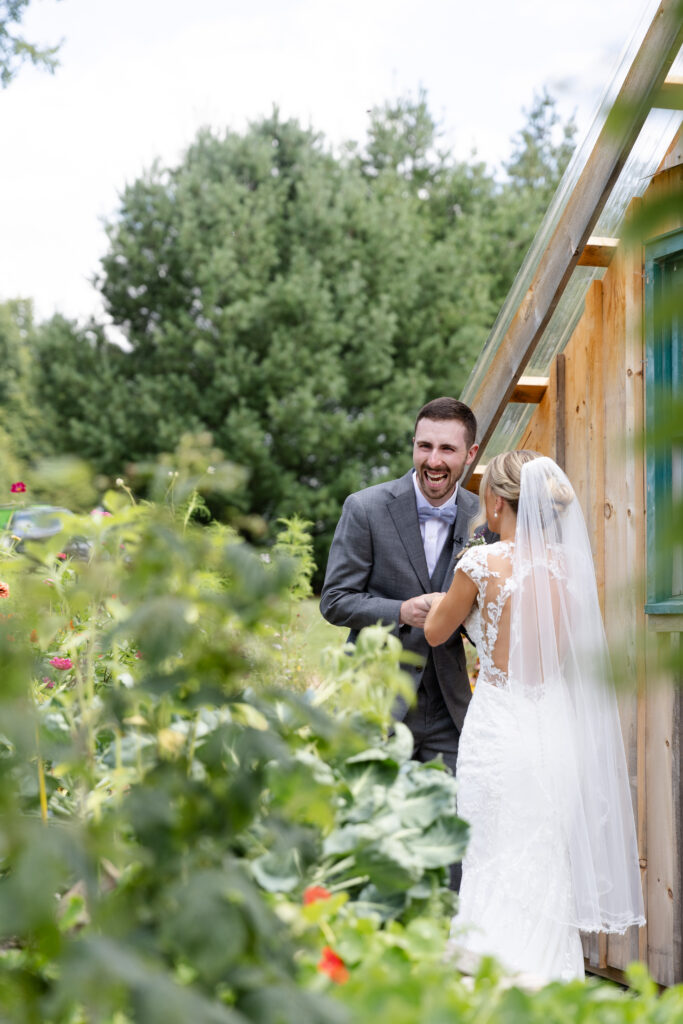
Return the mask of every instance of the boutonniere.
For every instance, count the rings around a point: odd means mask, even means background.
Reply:
[[[483,535],[475,536],[471,537],[456,556],[456,560],[460,559],[466,551],[473,547],[487,544],[486,540]]]

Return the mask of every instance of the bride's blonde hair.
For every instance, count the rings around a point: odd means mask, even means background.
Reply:
[[[521,484],[521,472],[523,465],[542,456],[536,451],[523,449],[505,452],[495,456],[488,462],[482,477],[479,491],[482,510],[484,510],[484,503],[487,488],[507,502],[515,513],[517,513]]]
[[[487,488],[505,500],[516,515],[520,496],[522,467],[527,463],[541,457],[541,453],[531,450],[522,449],[502,453],[493,457],[487,465],[482,477],[479,490],[482,513],[485,520],[485,497]],[[555,516],[562,516],[575,496],[572,489],[554,480],[548,485],[553,487],[550,496]]]

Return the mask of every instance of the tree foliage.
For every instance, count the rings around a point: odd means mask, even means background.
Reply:
[[[657,1024],[682,1019],[683,986],[660,995],[642,964],[629,968],[630,993],[605,983],[554,983],[536,992],[506,985],[496,964],[485,959],[474,979],[462,979],[445,952],[454,897],[445,888],[448,864],[461,855],[468,830],[455,813],[455,782],[443,765],[413,763],[410,731],[390,719],[391,704],[411,683],[399,672],[400,642],[380,625],[363,630],[352,652],[337,642],[317,669],[317,687],[303,695],[287,685],[278,651],[280,631],[301,604],[287,592],[307,571],[253,548],[228,527],[204,529],[188,523],[177,504],[195,489],[202,456],[196,452],[164,503],[131,504],[123,488],[105,497],[114,515],[85,516],[76,525],[90,545],[88,561],[65,560],[59,535],[18,551],[0,551],[0,577],[5,585],[0,626],[1,665],[0,810],[4,827],[0,877],[0,1002],[3,1020],[26,1024],[214,1024],[412,1024],[416,1021],[559,1022],[582,1020],[594,1024]],[[282,546],[296,562],[307,545],[300,523],[283,535]]]
[[[17,32],[30,0],[0,0],[0,85],[4,88],[15,78],[21,65],[27,61],[53,73],[58,63],[57,56],[59,45],[42,47],[30,42]]]
[[[183,435],[209,430],[217,446],[250,474],[243,510],[275,518],[299,513],[314,521],[319,565],[346,494],[405,467],[414,411],[435,394],[459,394],[513,276],[518,251],[527,247],[543,209],[537,181],[555,182],[568,153],[551,139],[555,116],[551,101],[542,97],[515,149],[507,183],[500,185],[480,161],[458,162],[439,151],[437,127],[422,96],[372,110],[366,148],[351,146],[335,156],[319,135],[273,113],[241,134],[201,132],[177,168],[155,167],[124,191],[98,281],[110,318],[126,339],[124,348],[111,343],[99,325],[81,329],[57,316],[45,326],[36,342],[36,395],[54,417],[57,450],[77,451],[105,473],[119,474],[125,465],[174,449]]]

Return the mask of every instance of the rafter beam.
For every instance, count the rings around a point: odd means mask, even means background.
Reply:
[[[595,267],[607,267],[609,266],[619,244],[619,239],[596,236],[591,236],[588,240],[582,252],[577,265]]]
[[[662,0],[601,130],[591,153],[567,201],[544,253],[536,266],[528,291],[520,303],[505,335],[493,357],[482,382],[474,394],[464,393],[463,398],[474,410],[479,423],[479,452],[483,452],[568,283],[601,212],[636,141],[649,112],[683,43],[683,24],[679,0]]]
[[[547,390],[549,378],[545,377],[541,377],[521,376],[511,396],[510,401],[516,403],[537,404],[541,402]]]
[[[661,88],[656,94],[653,101],[653,107],[677,110],[683,110],[683,76],[676,76],[672,75],[667,77]]]

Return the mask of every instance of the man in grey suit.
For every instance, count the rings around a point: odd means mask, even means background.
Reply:
[[[393,626],[405,649],[421,655],[423,666],[405,665],[412,676],[418,700],[411,709],[403,703],[394,713],[410,727],[414,738],[414,758],[426,762],[440,755],[454,772],[460,732],[471,694],[461,634],[457,631],[443,644],[431,650],[424,636],[423,627],[433,593],[447,588],[451,581],[456,557],[467,541],[469,524],[479,508],[477,496],[458,486],[459,476],[476,455],[476,420],[469,407],[450,397],[430,401],[418,413],[413,441],[413,469],[400,478],[362,490],[347,497],[331,548],[320,605],[323,616],[334,625],[349,627],[352,642],[360,629],[380,621]]]

